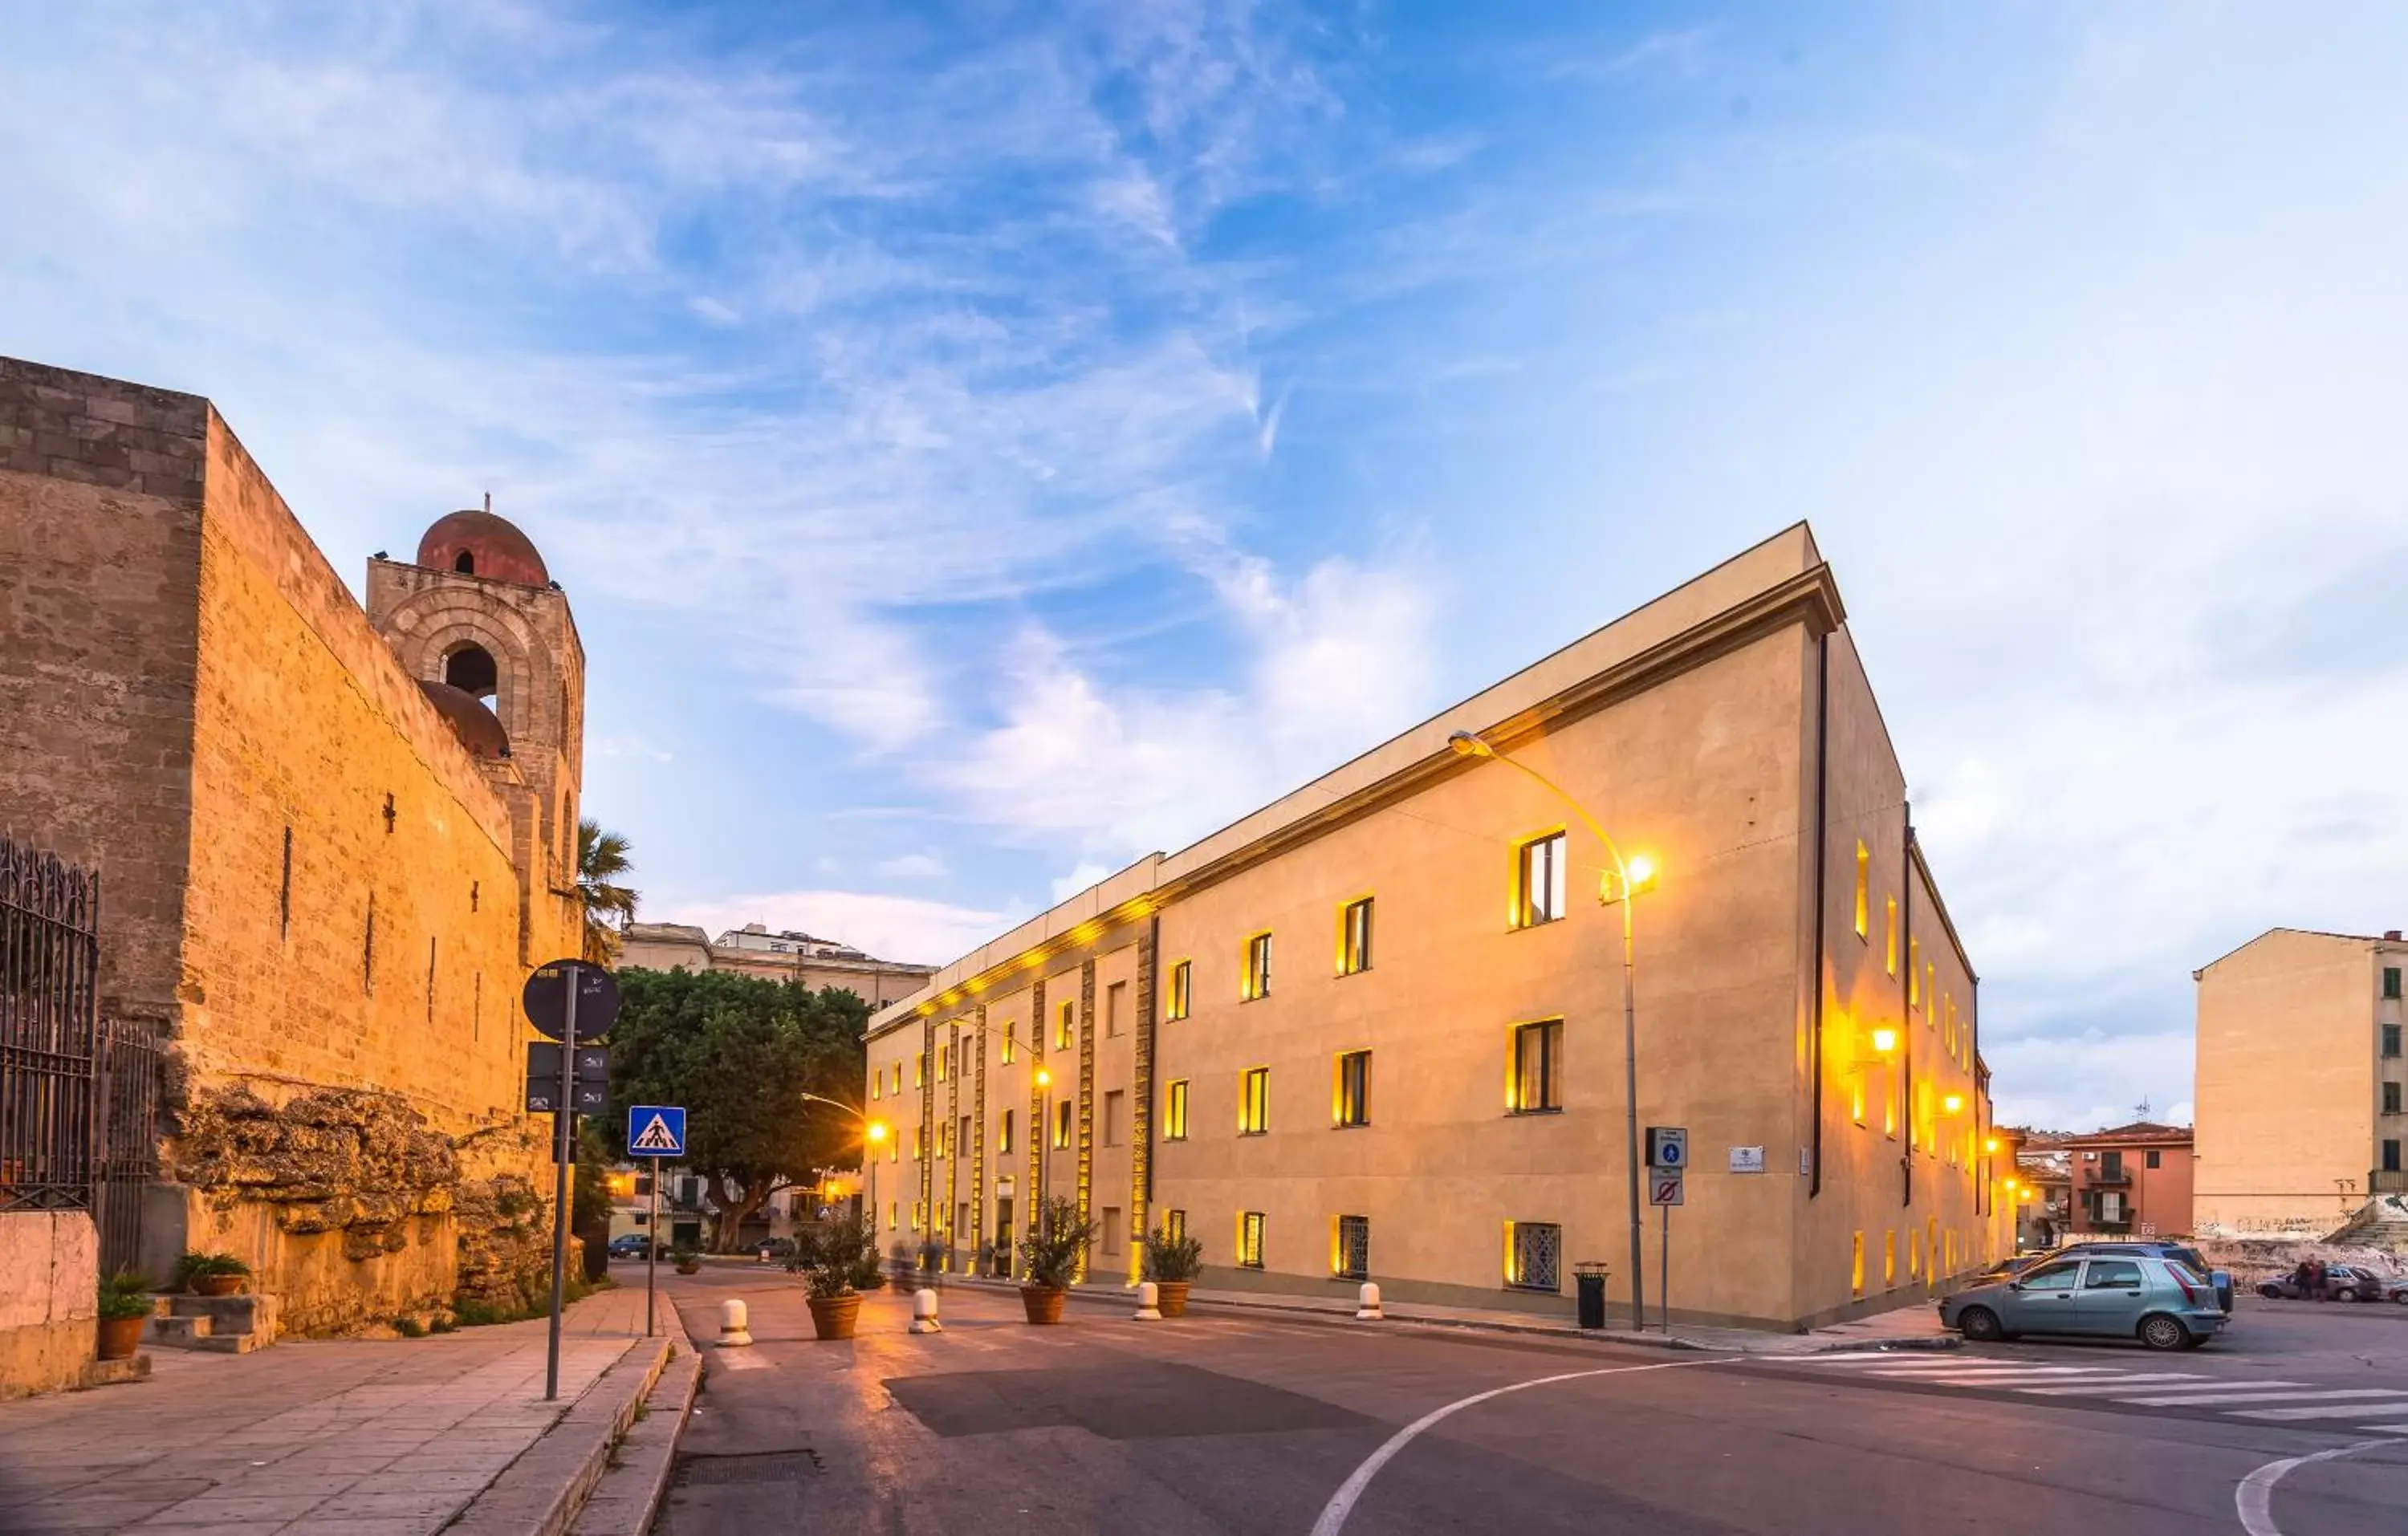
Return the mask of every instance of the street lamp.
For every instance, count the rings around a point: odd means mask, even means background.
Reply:
[[[1466,757],[1495,760],[1514,768],[1541,784],[1575,812],[1604,847],[1612,867],[1600,877],[1599,903],[1622,908],[1623,993],[1626,1070],[1627,1170],[1633,1328],[1644,1331],[1645,1320],[1640,1150],[1636,1069],[1634,912],[1636,895],[1653,888],[1656,872],[1653,861],[1643,854],[1626,860],[1614,840],[1591,813],[1557,783],[1526,764],[1498,754],[1494,747],[1473,733],[1458,730],[1449,736],[1449,748]]]
[[[885,1121],[871,1121],[858,1109],[842,1101],[805,1091],[799,1095],[803,1099],[838,1108],[848,1113],[864,1128],[864,1157],[868,1166],[867,1194],[869,1216],[873,1235],[876,1230],[876,1146],[886,1139],[889,1129]]]

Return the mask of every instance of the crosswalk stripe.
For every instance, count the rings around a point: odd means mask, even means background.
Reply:
[[[1867,1352],[1807,1357],[1793,1363],[1820,1367],[1855,1368],[1908,1365],[1943,1365],[1963,1363],[1963,1357],[1945,1357],[1939,1352],[1919,1352],[1913,1354]],[[1946,1357],[1954,1357],[1956,1352],[1946,1352]]]
[[[2229,1404],[2303,1402],[2398,1395],[2397,1390],[2270,1390],[2286,1385],[2297,1388],[2301,1384],[2252,1383],[2240,1387],[2188,1391],[2176,1394],[2157,1394],[2114,1400],[2142,1406],[2175,1406],[2197,1405],[2217,1407]]]
[[[2145,1385],[2159,1390],[2158,1384],[2169,1384],[2164,1389],[2171,1389],[2171,1384],[2192,1383],[2206,1386],[2211,1379],[2185,1373],[2135,1373],[2096,1382],[2017,1388],[2028,1395],[2055,1396],[2077,1396],[2110,1395]]]
[[[2102,1377],[2117,1373],[2099,1368],[2035,1366],[2010,1366],[1962,1368],[1946,1371],[1925,1373],[1903,1379],[1953,1382],[2000,1381],[2036,1378]]]
[[[2392,1400],[2375,1403],[2233,1411],[2231,1416],[2268,1421],[2293,1421],[2324,1418],[2342,1418],[2372,1414],[2390,1413],[2408,1410],[2408,1397],[2396,1392],[2386,1394],[2369,1392],[2367,1396],[2388,1396]]]
[[[2408,1436],[2408,1422],[2393,1422],[2365,1424],[2354,1427],[2366,1431],[2401,1436]]]

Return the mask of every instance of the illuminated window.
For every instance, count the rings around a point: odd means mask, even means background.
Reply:
[[[999,1121],[997,1134],[997,1151],[999,1155],[1008,1155],[1012,1151],[1014,1136],[1014,1112],[1006,1109],[1002,1113]]]
[[[1883,1277],[1885,1287],[1894,1285],[1896,1282],[1896,1259],[1897,1256],[1896,1234],[1895,1229],[1885,1232]]]
[[[1340,973],[1343,975],[1356,974],[1369,969],[1371,963],[1372,899],[1366,897],[1348,904],[1342,910],[1340,963]]]
[[[1886,899],[1886,930],[1885,969],[1888,976],[1897,977],[1899,963],[1898,901],[1893,897]]]
[[[1509,1110],[1514,1113],[1550,1113],[1561,1109],[1560,1094],[1562,1020],[1548,1020],[1518,1026],[1512,1031]]]
[[[1937,1219],[1934,1215],[1928,1219],[1927,1226],[1927,1240],[1926,1248],[1928,1263],[1932,1268],[1930,1278],[1936,1280],[1940,1277],[1937,1269],[1941,1259],[1941,1237]]]
[[[1014,1062],[1017,1052],[1017,1025],[1015,1020],[1005,1025],[1000,1049],[1000,1057],[1002,1065],[1010,1065]]]
[[[1361,1215],[1339,1215],[1333,1221],[1332,1272],[1335,1277],[1357,1281],[1367,1279],[1369,1274],[1369,1217]]]
[[[1054,1146],[1057,1149],[1067,1149],[1072,1145],[1073,1130],[1073,1103],[1067,1098],[1056,1105]]]
[[[1868,848],[1861,840],[1856,844],[1856,877],[1854,899],[1854,930],[1860,940],[1867,939],[1869,934],[1870,856]]]
[[[897,1096],[901,1094],[903,1086],[902,1079],[903,1064],[898,1060],[893,1066],[893,1093]]]
[[[949,1154],[949,1123],[939,1121],[936,1127],[934,1156],[936,1159],[944,1159]]]
[[[1891,1069],[1885,1066],[1882,1069],[1883,1123],[1885,1135],[1895,1140],[1898,1129],[1897,1099],[1899,1096],[1892,1079]]]
[[[890,1231],[896,1230],[898,1226],[899,1211],[898,1202],[890,1199],[887,1215],[887,1227]]]
[[[1518,849],[1515,926],[1527,927],[1554,922],[1566,912],[1566,835],[1559,832],[1524,844]]]
[[[915,1200],[911,1209],[911,1229],[916,1231],[922,1229],[925,1224],[925,1202]]]
[[[888,1162],[893,1163],[899,1162],[901,1148],[899,1139],[890,1138],[887,1145]]]
[[[923,1158],[925,1153],[925,1133],[924,1127],[915,1126],[912,1132],[912,1155],[915,1160]]]
[[[1240,1267],[1264,1269],[1264,1245],[1266,1220],[1264,1213],[1257,1212],[1244,1212],[1240,1213],[1237,1225],[1237,1262]]]
[[[939,1045],[937,1055],[936,1081],[942,1083],[947,1080],[950,1056],[950,1045]]]
[[[1266,932],[1252,936],[1246,942],[1241,995],[1241,1000],[1254,1000],[1268,996],[1271,980],[1271,933]]]
[[[871,1098],[875,1100],[882,1098],[885,1074],[883,1069],[878,1069],[871,1073]]]
[[[1369,1125],[1369,1100],[1371,1052],[1366,1050],[1342,1054],[1337,1057],[1334,1122],[1338,1127],[1360,1127]]]
[[[1255,1068],[1248,1070],[1243,1074],[1241,1102],[1240,1135],[1257,1135],[1267,1133],[1268,1127],[1268,1068]]]
[[[1555,1224],[1513,1222],[1506,1223],[1506,1250],[1505,1285],[1512,1288],[1555,1292],[1560,1290],[1561,1227]]]
[[[1936,964],[1927,961],[1924,969],[1922,995],[1927,1014],[1927,1026],[1930,1027],[1935,1023],[1937,1003]]]
[[[1911,939],[1909,944],[1908,973],[1910,1008],[1920,1007],[1923,1001],[1924,994],[1919,940]]]
[[[1165,1127],[1166,1140],[1178,1141],[1186,1139],[1189,1084],[1187,1080],[1173,1080],[1168,1085]]]
[[[1865,1275],[1864,1235],[1860,1229],[1853,1233],[1851,1286],[1853,1294],[1861,1296],[1864,1290]]]
[[[1074,1002],[1066,1000],[1059,1006],[1055,1037],[1055,1047],[1063,1049],[1069,1048],[1073,1042],[1074,1018]]]
[[[1185,1212],[1182,1209],[1172,1209],[1166,1212],[1163,1221],[1164,1231],[1172,1242],[1183,1241],[1185,1237]]]
[[[1856,1126],[1863,1127],[1866,1123],[1866,1091],[1864,1074],[1860,1072],[1850,1080],[1851,1119]]]
[[[913,1055],[913,1086],[924,1086],[926,1060],[925,1051]]]
[[[1172,1021],[1183,1020],[1189,1017],[1192,995],[1192,961],[1181,960],[1171,968],[1166,1019]]]

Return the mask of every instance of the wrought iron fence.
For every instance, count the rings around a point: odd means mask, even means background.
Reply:
[[[134,1269],[141,1256],[144,1194],[159,1174],[156,1120],[164,1041],[159,1028],[147,1021],[111,1018],[101,1020],[98,1087],[102,1102],[100,1160],[95,1171],[93,1213],[98,1231],[103,1273]],[[167,1278],[152,1274],[154,1283]]]
[[[91,1208],[99,1161],[103,1106],[98,1088],[97,969],[100,886],[97,875],[0,837],[0,1210],[71,1210]]]

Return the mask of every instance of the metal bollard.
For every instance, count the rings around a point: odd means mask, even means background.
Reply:
[[[908,1330],[913,1334],[934,1333],[943,1331],[939,1317],[939,1295],[934,1289],[922,1289],[914,1294],[914,1315]]]
[[[1158,1308],[1158,1288],[1154,1282],[1147,1281],[1138,1285],[1139,1309],[1134,1315],[1136,1321],[1162,1321],[1162,1315]]]
[[[729,1299],[722,1304],[722,1330],[716,1345],[722,1349],[749,1346],[754,1343],[749,1330],[748,1304],[740,1299]]]
[[[1374,1283],[1365,1283],[1360,1287],[1358,1294],[1358,1309],[1354,1315],[1357,1320],[1383,1320],[1383,1315],[1379,1286]]]

